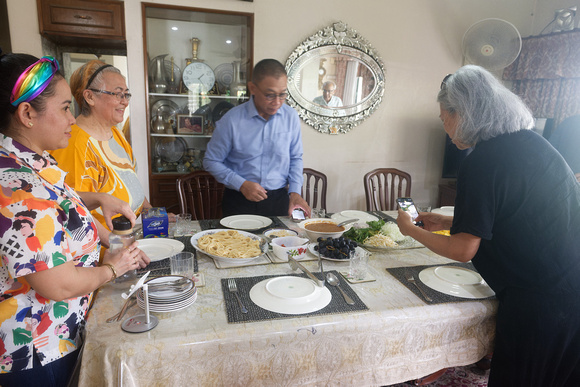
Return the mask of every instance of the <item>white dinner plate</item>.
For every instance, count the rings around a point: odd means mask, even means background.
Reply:
[[[149,285],[169,283],[180,280],[188,284],[183,287],[181,291],[176,291],[169,288],[158,289],[154,291],[149,290],[149,296],[150,300],[162,302],[172,302],[181,300],[189,297],[196,291],[195,284],[191,279],[181,276],[173,275],[169,275],[151,279],[145,282]],[[140,288],[138,293],[142,296],[142,290]]]
[[[159,305],[150,303],[149,306],[149,310],[152,312],[172,312],[180,310],[185,308],[191,305],[196,302],[197,296],[197,291],[190,298],[184,301],[177,303],[167,304],[163,305]],[[137,296],[137,303],[140,308],[145,309],[145,303],[143,299]]]
[[[312,280],[304,278],[291,276],[284,276],[270,279],[265,286],[267,292],[272,296],[277,297],[286,302],[294,304],[308,302],[318,297],[318,293],[322,288],[316,285]]]
[[[194,248],[201,253],[205,254],[218,261],[227,263],[244,264],[249,263],[259,258],[268,251],[269,245],[262,238],[255,234],[250,233],[245,231],[237,230],[237,232],[244,236],[249,237],[252,239],[260,241],[261,251],[259,255],[253,257],[245,258],[235,258],[223,257],[212,254],[205,251],[198,246],[197,240],[204,235],[216,233],[222,231],[232,231],[229,229],[212,229],[208,230],[202,231],[196,234],[191,237],[191,243]]]
[[[331,215],[331,218],[339,222],[344,221],[350,219],[359,219],[358,223],[363,223],[366,227],[366,222],[373,221],[378,221],[379,219],[377,217],[362,211],[352,210],[345,210]]]
[[[444,206],[442,207],[433,209],[431,212],[448,216],[453,216],[454,214],[454,206]]]
[[[477,299],[490,297],[496,294],[494,292],[477,272],[467,269],[455,266],[439,266],[435,267],[430,267],[423,270],[419,273],[419,279],[427,286],[435,290],[445,294],[462,298]]]
[[[318,257],[318,252],[313,248],[319,243],[310,243],[308,246],[309,252],[315,256]],[[325,260],[339,262],[347,262],[351,259],[350,258],[346,259],[341,259],[329,258],[322,255],[321,254],[321,258]],[[358,252],[358,253],[365,252],[363,251],[365,250],[358,246],[355,249],[355,253]]]
[[[330,303],[332,296],[328,288],[316,286],[311,280],[305,278],[288,276],[288,277],[277,277],[264,280],[254,285],[250,291],[250,299],[257,305],[262,308],[276,313],[291,314],[295,315],[315,312],[325,307]],[[289,288],[293,284],[297,289]]]
[[[262,216],[254,215],[235,215],[227,217],[220,220],[220,224],[225,227],[234,229],[241,230],[251,231],[260,229],[268,226],[273,223],[270,218]]]
[[[170,257],[170,256],[180,252],[184,250],[184,244],[181,242],[173,239],[163,238],[149,238],[147,239],[142,239],[138,240],[138,247],[150,258],[151,262],[158,261]]]

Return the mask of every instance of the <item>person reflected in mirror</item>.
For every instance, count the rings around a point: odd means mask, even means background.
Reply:
[[[70,111],[71,91],[54,58],[49,56],[38,58],[25,54],[4,54],[0,53],[0,248],[2,259],[0,269],[0,386],[66,386],[74,370],[82,340],[82,332],[94,291],[117,276],[144,266],[147,262],[140,261],[137,243],[115,254],[105,254],[101,266],[99,262],[100,242],[95,221],[89,210],[101,206],[109,224],[112,215],[121,213],[134,222],[135,216],[128,204],[108,194],[89,192],[75,192],[65,181],[65,173],[46,150],[67,147],[75,119]]]
[[[342,107],[343,105],[342,99],[334,95],[337,87],[335,82],[331,81],[326,81],[323,85],[323,95],[315,97],[313,101],[316,104],[326,107]]]
[[[66,182],[78,191],[97,192],[106,192],[128,203],[138,217],[143,210],[151,208],[136,172],[136,162],[132,148],[121,131],[115,126],[124,120],[124,113],[129,104],[131,97],[125,78],[117,68],[98,60],[90,60],[71,74],[70,85],[79,110],[76,122],[72,127],[71,138],[67,147],[51,151],[52,156],[56,159],[62,169],[68,172]],[[110,230],[106,225],[102,213],[98,210],[93,212],[93,216],[99,221],[99,232],[104,246],[108,248],[108,237]]]
[[[495,342],[488,387],[506,386],[547,387],[578,386],[580,376],[580,186],[565,161],[545,138],[533,131],[534,121],[532,114],[522,100],[508,89],[488,71],[479,66],[469,65],[444,78],[437,99],[440,105],[440,116],[445,131],[459,149],[474,148],[460,165],[457,181],[457,192],[453,217],[432,213],[420,213],[416,221],[424,221],[424,228],[416,227],[408,214],[399,209],[397,222],[402,233],[412,237],[437,254],[462,262],[471,261],[483,278],[494,291],[499,302],[496,321]],[[432,233],[450,228],[450,236]]]
[[[271,216],[290,216],[294,209],[301,207],[309,217],[311,209],[301,196],[303,164],[302,157],[303,153],[300,122],[297,112],[285,103],[288,94],[287,87],[287,76],[284,66],[276,59],[264,59],[255,65],[249,85],[251,96],[249,101],[231,109],[216,123],[216,128],[208,144],[203,163],[204,169],[212,174],[217,181],[226,185],[222,205],[223,215],[248,214]]]
[[[549,138],[549,141],[564,158],[574,173],[578,181],[580,181],[580,115],[576,115],[564,119],[552,133]]]

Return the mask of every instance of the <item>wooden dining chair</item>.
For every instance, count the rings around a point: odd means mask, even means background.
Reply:
[[[180,213],[191,213],[193,219],[199,220],[208,219],[218,219],[222,217],[222,201],[224,190],[224,185],[217,182],[213,176],[208,172],[204,171],[195,171],[177,179],[177,189],[180,207]]]
[[[396,204],[395,202],[398,197],[410,197],[411,193],[411,176],[406,172],[393,168],[379,168],[371,171],[364,175],[363,180],[366,198],[366,205],[367,211],[383,211],[396,210]]]
[[[323,208],[326,212],[327,178],[325,174],[310,168],[303,168],[303,177],[304,179],[302,189],[302,196],[311,208]]]

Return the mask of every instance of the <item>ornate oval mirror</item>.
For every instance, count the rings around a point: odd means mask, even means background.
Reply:
[[[347,132],[360,123],[376,110],[382,99],[384,91],[384,76],[383,63],[369,43],[354,30],[347,27],[346,23],[338,22],[319,31],[299,45],[287,60],[286,69],[288,76],[288,103],[297,110],[303,120],[320,132],[334,134]]]

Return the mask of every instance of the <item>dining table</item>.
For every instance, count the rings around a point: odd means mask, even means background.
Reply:
[[[302,275],[301,270],[294,271],[287,262],[278,263],[268,260],[244,266],[224,267],[205,254],[196,253],[196,270],[203,275],[204,283],[197,288],[197,299],[190,307],[172,312],[152,313],[158,320],[157,327],[142,333],[128,333],[120,326],[124,320],[145,312],[138,305],[129,309],[121,321],[108,324],[106,320],[120,310],[125,301],[120,294],[129,290],[109,283],[99,290],[87,319],[79,381],[80,386],[377,386],[383,386],[420,378],[445,368],[473,364],[493,350],[497,301],[494,297],[479,299],[442,298],[439,302],[428,303],[422,294],[396,274],[398,270],[449,265],[456,262],[438,255],[423,247],[414,248],[370,250],[366,282],[350,283],[340,273],[348,272],[349,262],[323,260],[323,270],[337,273],[343,288],[356,298],[360,308],[353,310],[341,307],[344,300],[339,293],[332,293],[332,302],[339,306],[335,313],[277,315],[273,318],[255,319],[247,317],[232,322],[231,310],[237,311],[237,302],[228,306],[224,281],[231,277],[239,280],[277,276]],[[318,258],[300,262],[313,273],[320,271]],[[278,217],[285,227],[304,233],[290,218]],[[248,308],[259,309],[241,289],[239,293]],[[201,222],[193,221],[196,230],[201,231]]]

